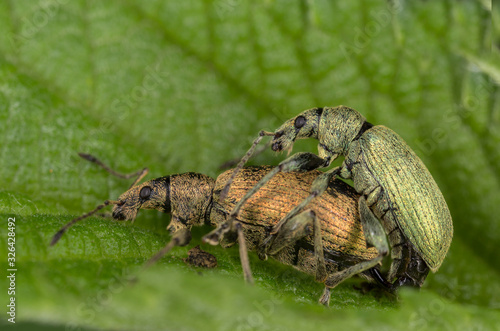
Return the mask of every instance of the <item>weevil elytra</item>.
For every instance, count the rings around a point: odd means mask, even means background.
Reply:
[[[171,221],[168,227],[172,235],[171,241],[146,264],[149,265],[160,258],[173,247],[187,245],[191,238],[191,226],[206,224],[216,227],[216,233],[224,232],[224,235],[210,236],[206,238],[211,244],[220,244],[226,248],[238,242],[245,279],[252,283],[252,278],[246,249],[255,250],[262,259],[270,256],[285,264],[292,265],[302,271],[316,276],[317,281],[323,282],[331,274],[357,265],[365,270],[359,274],[367,280],[385,281],[379,278],[378,265],[368,271],[364,266],[377,256],[376,249],[367,247],[357,209],[357,201],[359,197],[351,187],[338,179],[331,180],[326,187],[325,193],[313,201],[306,210],[286,222],[275,236],[268,236],[271,230],[287,213],[291,208],[309,195],[309,188],[320,171],[279,173],[249,200],[234,223],[234,231],[224,231],[228,215],[240,198],[271,170],[270,166],[259,167],[243,168],[234,179],[232,187],[224,200],[218,198],[233,170],[226,171],[215,180],[207,176],[196,173],[186,173],[156,178],[132,187],[124,193],[115,201],[107,201],[91,212],[70,222],[55,235],[51,244],[55,244],[69,226],[109,204],[114,204],[112,218],[119,220],[134,220],[140,209],[155,209],[171,214]],[[326,289],[322,303],[328,304],[330,291]],[[411,275],[417,274],[417,271],[410,268],[406,271]],[[419,274],[422,281],[427,274]]]
[[[225,227],[232,228],[232,219],[238,216],[247,200],[261,188],[273,175],[283,171],[310,170],[328,166],[340,155],[346,156],[342,165],[319,175],[312,185],[310,195],[295,207],[273,230],[272,236],[278,232],[283,223],[298,213],[316,197],[320,196],[331,179],[338,175],[343,178],[353,180],[354,187],[360,195],[358,206],[362,224],[366,235],[367,243],[376,247],[380,254],[364,267],[369,268],[378,263],[389,251],[386,239],[386,234],[391,248],[392,265],[387,276],[387,287],[394,288],[402,285],[421,286],[419,278],[408,277],[407,271],[409,267],[420,270],[420,274],[427,274],[429,270],[436,272],[444,260],[452,240],[453,230],[451,216],[444,198],[434,179],[423,163],[402,138],[389,128],[380,125],[375,126],[366,121],[365,117],[355,110],[344,106],[309,109],[287,121],[273,133],[262,131],[240,164],[241,167],[250,156],[252,151],[264,136],[272,136],[271,146],[274,151],[291,150],[296,139],[314,138],[318,140],[319,156],[311,153],[296,153],[282,162],[243,197],[233,211]],[[362,270],[356,265],[329,277],[325,282],[326,287],[334,287],[343,280]],[[377,223],[384,225],[385,233],[377,234]],[[224,192],[232,185],[229,179]],[[418,255],[420,259],[410,258]]]

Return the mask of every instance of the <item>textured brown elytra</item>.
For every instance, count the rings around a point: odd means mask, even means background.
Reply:
[[[374,248],[367,248],[357,209],[357,201],[359,197],[351,187],[340,180],[336,179],[330,182],[326,192],[309,204],[308,208],[315,212],[316,216],[320,221],[324,252],[328,272],[334,272],[361,261],[373,259],[378,254]],[[257,250],[262,241],[268,236],[271,228],[279,222],[292,208],[309,195],[309,188],[320,171],[280,173],[271,180],[245,204],[237,220],[242,224],[243,229],[249,250]],[[234,180],[228,195],[224,201],[219,202],[219,194],[233,170],[228,170],[217,178],[214,190],[212,211],[210,215],[210,221],[211,225],[217,226],[225,222],[229,213],[235,205],[272,167],[264,166],[244,168]],[[272,257],[283,263],[295,266],[305,273],[314,274],[316,265],[313,248],[314,244],[312,234],[301,240],[294,246],[282,250]],[[226,246],[232,245],[222,240],[221,245]]]

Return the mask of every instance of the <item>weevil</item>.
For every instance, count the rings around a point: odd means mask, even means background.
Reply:
[[[238,243],[245,280],[253,282],[247,253],[247,249],[257,251],[259,258],[264,259],[270,256],[283,263],[294,266],[303,272],[315,275],[317,281],[323,282],[329,275],[356,265],[365,265],[378,255],[374,247],[367,247],[357,209],[358,195],[350,186],[338,179],[332,179],[328,184],[323,194],[310,204],[307,209],[284,223],[279,232],[268,241],[271,229],[284,217],[291,208],[309,195],[309,188],[320,171],[280,173],[271,180],[245,204],[234,224],[234,231],[224,231],[224,235],[206,238],[212,244],[221,244],[224,248]],[[223,230],[230,212],[238,201],[260,180],[273,169],[269,166],[243,168],[234,179],[232,187],[225,199],[220,200],[220,194],[232,172],[228,170],[215,179],[199,173],[185,173],[156,178],[132,187],[124,193],[115,201],[108,200],[92,211],[71,221],[53,236],[51,245],[55,244],[71,225],[108,205],[113,205],[112,218],[118,220],[134,220],[140,209],[154,209],[171,214],[171,221],[167,228],[171,233],[173,239],[145,265],[149,266],[175,246],[184,246],[190,242],[192,226],[207,224],[216,227],[216,232]],[[378,265],[359,274],[366,279],[379,281]],[[94,158],[84,157],[105,167]],[[416,272],[410,268],[406,271],[411,274]],[[143,176],[143,172],[137,172],[136,175]],[[379,231],[383,231],[381,225]]]
[[[296,139],[314,138],[318,140],[318,155],[311,153],[297,153],[284,160],[243,197],[235,207],[227,221],[226,228],[231,229],[233,219],[237,217],[249,198],[258,192],[265,183],[278,173],[289,171],[306,171],[327,167],[340,155],[346,156],[342,164],[319,175],[311,186],[310,195],[300,203],[274,227],[270,235],[275,237],[282,225],[297,214],[315,198],[321,195],[332,178],[338,175],[345,179],[352,179],[355,190],[359,193],[358,208],[363,227],[368,244],[377,248],[378,256],[362,266],[355,265],[330,276],[325,282],[326,287],[332,288],[345,279],[377,264],[388,254],[390,244],[392,263],[387,276],[382,278],[387,280],[386,287],[393,289],[403,285],[420,287],[429,270],[436,272],[444,260],[452,240],[453,228],[451,216],[445,200],[437,184],[422,161],[400,136],[386,126],[370,124],[357,110],[343,106],[336,107],[312,108],[287,121],[274,132],[261,131],[251,148],[239,164],[238,169],[248,160],[254,148],[264,136],[273,136],[270,144],[273,151],[291,151]],[[407,272],[408,268],[419,271],[416,277],[409,276]],[[381,224],[386,232],[378,234],[377,224]],[[224,195],[232,184],[230,179],[224,189]]]

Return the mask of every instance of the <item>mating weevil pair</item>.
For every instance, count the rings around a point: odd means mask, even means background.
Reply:
[[[309,257],[301,269],[315,274],[317,279],[325,283],[325,290],[319,302],[328,305],[330,290],[342,281],[356,274],[374,278],[391,290],[403,285],[421,286],[429,270],[436,271],[442,263],[450,244],[453,232],[450,214],[439,188],[422,162],[398,135],[386,127],[372,125],[357,111],[343,106],[332,108],[316,108],[308,110],[286,122],[274,133],[262,132],[237,169],[233,172],[226,185],[211,191],[211,181],[204,175],[188,174],[160,178],[132,187],[116,201],[107,201],[85,217],[108,204],[114,204],[113,217],[119,219],[134,219],[139,208],[160,210],[173,213],[170,228],[174,238],[152,261],[157,259],[174,246],[188,244],[190,237],[190,227],[207,219],[218,228],[203,238],[210,243],[234,243],[237,235],[245,278],[250,281],[251,275],[246,252],[247,242],[256,239],[254,245],[263,257],[271,255],[286,263],[297,260],[299,255],[289,250],[308,236],[304,247],[309,247]],[[252,180],[246,170],[239,174],[241,167],[250,156],[253,149],[265,135],[273,135],[272,145],[273,151],[290,150],[296,139],[313,137],[319,139],[319,156],[309,153],[296,153],[273,169]],[[289,213],[290,203],[278,210],[288,214],[267,220],[269,209],[265,204],[268,198],[259,201],[255,206],[265,214],[244,216],[251,206],[251,196],[271,192],[272,196],[278,187],[270,185],[274,180],[285,182],[291,181],[286,174],[292,171],[309,171],[330,165],[340,155],[346,155],[343,165],[323,173],[306,172],[299,176],[311,175],[317,179],[308,183],[301,181],[293,187],[293,194],[287,193],[286,197],[295,196],[302,200]],[[353,209],[355,214],[328,223],[329,216],[318,218],[312,207],[318,203],[328,210],[334,208],[336,201],[321,202],[336,175],[353,179],[356,191],[361,195]],[[347,263],[327,249],[326,244],[335,245],[341,236],[337,235],[325,239],[325,232],[335,224],[356,224],[352,216],[359,217],[363,234],[362,245],[351,243],[345,259]],[[383,258],[389,251],[386,234],[392,249],[392,263],[388,275],[383,276],[377,268]],[[227,203],[240,180],[247,190],[232,198],[233,207]],[[296,193],[298,187],[310,187],[312,188],[305,198]],[[82,218],[70,222],[53,237],[54,244],[70,225]],[[377,250],[361,257],[355,255],[366,249],[372,245]],[[329,259],[324,256],[333,257],[334,267],[327,270]],[[255,227],[261,227],[260,235],[256,235]],[[172,188],[179,188],[178,193]],[[219,210],[219,215],[212,213]]]
[[[376,249],[367,247],[357,210],[357,201],[359,197],[352,187],[337,179],[333,179],[328,185],[324,194],[309,205],[307,209],[285,223],[270,243],[266,243],[271,229],[287,214],[290,209],[309,195],[309,188],[320,171],[280,173],[268,182],[264,189],[256,193],[241,210],[241,215],[234,224],[235,232],[228,231],[221,235],[219,241],[211,243],[229,247],[238,241],[245,280],[253,282],[246,248],[257,251],[261,259],[270,256],[283,263],[295,266],[302,271],[316,276],[317,281],[324,281],[328,275],[353,266],[365,263],[377,256]],[[222,229],[235,205],[248,191],[273,169],[269,166],[244,168],[235,176],[230,193],[221,201],[220,194],[233,172],[228,170],[215,180],[205,175],[194,173],[186,173],[157,178],[134,186],[121,195],[116,201],[107,201],[92,211],[70,222],[53,237],[52,244],[56,243],[69,226],[110,204],[114,205],[112,216],[118,220],[133,220],[140,209],[155,209],[172,214],[171,221],[168,228],[172,234],[172,240],[145,265],[152,264],[175,246],[187,245],[191,238],[191,226],[206,224]],[[376,281],[376,274],[368,270],[360,275],[366,279]],[[102,162],[88,155],[81,155],[87,159],[97,163],[109,170]],[[140,177],[144,175],[144,171],[135,173]],[[329,297],[324,299],[328,305]]]
[[[405,285],[420,287],[429,270],[437,271],[444,259],[451,243],[453,232],[451,216],[443,196],[433,178],[423,163],[400,136],[385,126],[375,126],[370,123],[356,110],[343,106],[338,107],[316,108],[310,109],[287,121],[273,133],[262,131],[240,164],[243,165],[263,136],[273,136],[271,146],[274,151],[291,150],[296,139],[314,138],[318,139],[319,156],[311,153],[297,153],[282,162],[241,199],[227,221],[226,228],[231,228],[233,219],[237,217],[241,208],[251,196],[257,192],[274,175],[283,171],[306,171],[329,166],[340,154],[345,156],[342,166],[334,168],[318,176],[312,185],[310,195],[299,204],[272,229],[271,236],[275,235],[283,224],[296,215],[316,197],[321,195],[332,178],[338,175],[343,178],[353,180],[355,189],[360,195],[358,206],[367,244],[376,248],[379,255],[369,262],[352,266],[329,277],[325,282],[326,287],[333,287],[346,278],[375,266],[390,252],[386,239],[387,235],[391,250],[392,263],[388,275],[380,279],[390,289]],[[408,275],[408,270],[418,270],[416,277]],[[226,193],[232,183],[229,182],[223,192]],[[378,231],[381,223],[386,233]]]

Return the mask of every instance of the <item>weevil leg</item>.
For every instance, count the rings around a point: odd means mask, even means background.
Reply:
[[[170,231],[172,237],[165,247],[163,248],[156,254],[144,265],[143,270],[155,263],[160,259],[174,247],[177,246],[183,246],[188,245],[191,240],[191,231],[176,215],[172,215],[171,221],[167,227],[167,230]]]
[[[254,150],[263,138],[265,136],[271,136],[275,133],[263,131],[259,131],[259,136],[255,139],[250,148],[241,160],[237,164],[236,168],[233,171],[231,176],[222,190],[219,196],[219,201],[225,200],[229,191],[231,185],[237,175],[241,170],[251,156],[255,154]],[[261,149],[258,154],[262,153],[265,149]],[[266,150],[270,143],[269,143],[265,145]]]
[[[150,170],[146,167],[141,170],[131,173],[127,174],[123,174],[116,171],[112,169],[97,158],[94,156],[90,154],[82,153],[78,153],[78,155],[88,161],[96,164],[101,167],[109,173],[117,177],[125,179],[129,179],[133,177],[137,177],[134,181],[129,188],[130,188],[136,185],[140,180],[146,176],[149,171]]]
[[[183,228],[179,228],[176,232],[172,233],[172,239],[168,242],[166,246],[165,246],[146,262],[137,274],[129,279],[129,283],[133,284],[137,282],[139,274],[143,272],[148,268],[154,264],[173,248],[177,246],[184,246],[188,244],[191,240],[191,232],[188,228],[184,227]]]
[[[239,165],[240,163],[242,164],[241,168],[251,157],[257,156],[261,154],[265,151],[268,150],[271,144],[271,140],[264,145],[257,149],[254,148],[261,140],[260,134],[259,136],[253,143],[251,148],[247,152],[243,158],[236,158],[225,162],[220,165],[218,169],[223,170],[231,168],[237,166],[237,169],[241,169]],[[269,133],[264,131],[262,132],[267,133],[263,135],[270,135],[275,133]],[[228,184],[231,185],[230,180],[228,180]]]
[[[269,241],[268,245],[264,244],[262,247],[264,251],[262,252],[265,257],[268,254],[272,256],[276,254],[284,248],[289,247],[312,232],[314,237],[314,254],[316,258],[316,280],[320,282],[324,281],[327,275],[323,249],[321,227],[320,222],[312,210],[308,209],[285,222],[277,233],[268,237]]]
[[[380,221],[373,213],[368,206],[366,199],[363,195],[359,199],[358,206],[362,225],[367,244],[372,246],[376,248],[381,255],[387,255],[389,251],[389,248],[386,236],[385,231]]]
[[[328,307],[329,305],[331,293],[331,289],[327,287],[325,287],[322,295],[319,300],[320,303]]]
[[[240,260],[242,265],[243,272],[245,281],[250,284],[254,283],[248,256],[248,250],[247,248],[243,230],[241,223],[236,222],[235,227],[237,232],[239,249]]]
[[[276,235],[280,230],[283,225],[291,219],[296,216],[316,197],[322,194],[326,189],[328,185],[332,178],[336,176],[340,172],[340,167],[336,167],[318,176],[314,181],[311,187],[310,194],[309,196],[296,206],[282,219],[274,226],[269,237],[265,239],[262,245],[265,248],[272,240],[272,236]]]
[[[323,193],[327,189],[328,185],[332,178],[336,176],[340,172],[340,167],[337,167],[319,175],[314,181],[311,186],[310,195],[296,206],[282,219],[274,226],[272,232],[271,230],[271,235],[276,234],[280,229],[283,224],[293,217],[297,215],[315,198]]]
[[[172,234],[172,238],[167,244],[167,245],[163,248],[151,258],[147,261],[143,268],[143,270],[149,267],[155,263],[159,260],[175,246],[183,246],[188,245],[191,240],[191,232],[188,228],[183,228],[178,230]]]
[[[366,199],[363,195],[359,200],[359,211],[364,234],[366,239],[367,245],[375,247],[379,253],[378,256],[371,260],[362,262],[343,270],[328,276],[325,282],[325,286],[329,288],[333,288],[346,279],[350,278],[350,277],[373,267],[380,263],[384,257],[388,254],[389,248],[384,229],[381,223],[372,212],[369,208],[366,202]],[[327,296],[324,293],[319,302],[324,305],[328,306]]]
[[[233,232],[223,232],[227,235],[222,235],[222,231],[218,231],[214,233],[209,237],[203,240],[212,245],[216,245],[220,242],[223,247],[221,240],[226,240],[225,245],[235,243],[235,239],[238,241],[240,260],[242,266],[244,278],[247,283],[252,284],[254,283],[249,261],[248,254],[248,249],[247,247],[242,224],[237,221],[233,224],[236,231],[236,238],[230,237],[232,238],[227,238],[228,234],[233,234]],[[219,226],[217,230],[224,229],[226,224],[225,222]]]
[[[228,222],[226,221],[222,223],[221,223],[217,228],[204,236],[203,236],[202,240],[204,243],[208,243],[212,245],[216,245],[219,244],[219,243],[226,233],[227,233],[231,230]]]

